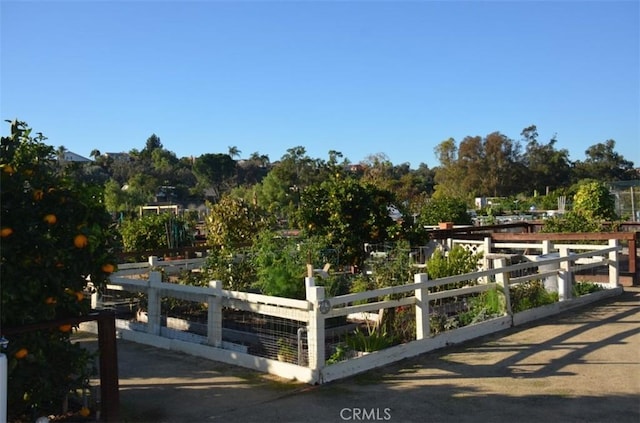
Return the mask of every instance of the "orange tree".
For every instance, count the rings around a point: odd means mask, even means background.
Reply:
[[[44,143],[45,137],[39,134],[34,138],[25,123],[14,120],[11,124],[10,136],[1,138],[0,147],[1,208],[0,213],[0,261],[1,323],[4,328],[69,317],[86,315],[91,309],[87,295],[89,280],[95,289],[102,289],[109,274],[115,270],[114,250],[116,243],[110,217],[102,204],[102,193],[99,188],[83,185],[56,164],[54,148]],[[92,363],[90,354],[69,339],[73,328],[67,324],[47,330],[34,331],[11,336],[6,351],[9,365],[8,386],[9,421],[32,420],[34,416],[60,413],[70,394],[86,385]]]

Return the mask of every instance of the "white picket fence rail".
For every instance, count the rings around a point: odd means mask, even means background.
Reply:
[[[461,342],[588,303],[606,297],[620,294],[618,267],[618,243],[613,239],[606,245],[573,245],[544,242],[539,244],[497,244],[492,247],[528,250],[537,249],[546,255],[557,251],[557,257],[539,259],[507,266],[507,259],[499,257],[486,261],[486,268],[477,272],[429,281],[426,273],[416,274],[413,282],[369,291],[327,298],[323,286],[317,286],[313,277],[305,278],[306,300],[298,300],[222,289],[222,281],[212,281],[207,288],[163,282],[160,270],[195,269],[202,264],[202,259],[159,262],[151,257],[149,263],[119,265],[119,271],[111,276],[107,289],[143,293],[147,296],[146,323],[142,324],[122,320],[117,322],[117,328],[122,338],[258,370],[309,383],[324,383],[452,344]],[[415,340],[330,365],[326,363],[325,323],[327,319],[361,313],[371,313],[402,306],[415,307]],[[297,321],[306,334],[307,357],[298,364],[288,363],[269,358],[252,355],[238,346],[222,340],[222,311],[226,307]],[[507,310],[503,316],[435,335],[431,335],[429,301],[482,292],[498,288],[504,295]],[[207,337],[183,335],[162,325],[160,302],[163,297],[168,297],[199,302],[207,304]],[[559,302],[518,313],[512,313],[508,287],[529,281],[549,278],[559,297]],[[608,267],[609,280],[604,290],[578,298],[571,298],[575,272],[593,267]],[[491,255],[491,244],[486,240],[473,246],[487,256]],[[445,290],[441,287],[467,281],[464,287]],[[466,244],[470,241],[449,241],[449,245]]]

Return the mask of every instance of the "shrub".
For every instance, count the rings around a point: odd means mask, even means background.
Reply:
[[[453,222],[457,224],[472,224],[471,216],[467,212],[467,205],[464,200],[450,197],[443,197],[431,199],[423,206],[418,217],[418,221],[420,225],[436,225],[440,222]]]
[[[479,262],[483,258],[483,253],[474,253],[456,244],[446,256],[441,250],[437,249],[427,263],[427,272],[430,279],[436,279],[469,273],[477,271]],[[451,289],[455,287],[459,287],[471,283],[475,284],[475,281],[463,281],[452,286],[440,287],[440,289]]]
[[[125,251],[143,251],[166,248],[178,248],[184,246],[189,246],[193,244],[193,236],[195,229],[193,222],[186,218],[168,213],[151,214],[137,218],[126,220],[122,223],[119,229],[122,235],[123,243]]]
[[[600,291],[604,289],[601,285],[595,283],[585,282],[578,282],[573,285],[572,289],[572,293],[574,297],[590,294],[591,293]]]
[[[270,218],[262,208],[255,204],[248,202],[243,199],[226,195],[216,204],[207,203],[210,212],[205,221],[207,230],[207,244],[213,247],[229,250],[233,250],[241,248],[249,248],[253,243],[258,233],[270,226]]]
[[[253,250],[253,259],[255,264],[257,277],[257,287],[266,295],[278,296],[301,299],[305,298],[304,278],[306,274],[306,256],[300,249],[296,240],[289,238],[283,238],[270,231],[263,231],[259,235]]]
[[[2,282],[1,303],[2,307],[1,322],[3,327],[19,327],[26,324],[68,317],[86,315],[91,307],[84,294],[89,280],[98,289],[102,289],[108,276],[115,268],[114,250],[117,243],[117,236],[102,202],[102,192],[100,188],[78,182],[56,166],[54,149],[44,143],[45,136],[32,137],[30,128],[23,122],[13,121],[10,136],[1,138],[0,147],[1,208],[0,223],[2,229],[0,278]],[[65,326],[10,336],[7,353],[9,370],[8,379],[8,406],[9,420],[32,419],[34,416],[60,413],[65,395],[85,386],[91,370],[89,353],[70,342],[71,326]]]
[[[206,286],[210,280],[217,280],[222,281],[224,289],[240,291],[248,291],[257,278],[255,264],[249,252],[245,250],[225,249],[226,250],[214,249],[210,251],[203,269],[204,279],[201,278],[201,284]]]
[[[558,301],[558,293],[546,291],[543,284],[540,280],[536,280],[523,283],[510,287],[511,302],[513,313],[518,312],[548,304],[551,304]]]
[[[350,335],[346,339],[346,343],[353,351],[371,352],[381,350],[392,345],[392,338],[384,331],[380,330],[380,327],[376,327],[373,325],[367,324],[367,333],[363,332],[359,327]]]

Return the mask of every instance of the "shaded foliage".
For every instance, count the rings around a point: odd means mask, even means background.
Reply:
[[[57,167],[54,148],[44,143],[46,139],[41,133],[34,137],[25,122],[13,121],[10,127],[10,135],[0,139],[0,175],[2,189],[0,195],[1,256],[0,260],[1,300],[1,323],[4,328],[68,317],[87,315],[91,306],[85,297],[89,278],[96,289],[103,289],[108,276],[115,268],[115,250],[119,241],[110,218],[103,205],[101,187],[75,177],[75,169]],[[60,414],[64,397],[74,390],[85,387],[92,370],[89,353],[70,341],[71,325],[10,336],[7,352],[8,362],[8,396],[9,420],[32,419],[33,415]]]

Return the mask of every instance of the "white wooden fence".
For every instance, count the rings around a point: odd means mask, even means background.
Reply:
[[[505,257],[494,258],[487,262],[486,268],[477,272],[429,281],[426,273],[416,274],[412,282],[370,291],[327,298],[323,286],[317,286],[314,277],[305,278],[306,300],[300,300],[225,290],[220,281],[212,281],[207,288],[162,282],[161,267],[166,271],[171,266],[181,266],[192,269],[202,264],[193,260],[182,260],[183,263],[150,261],[146,264],[120,265],[118,272],[112,275],[108,289],[144,293],[147,297],[147,323],[117,321],[117,328],[121,338],[258,370],[309,383],[322,383],[345,377],[399,360],[491,333],[623,292],[619,286],[617,241],[612,240],[606,245],[554,245],[550,243],[497,245],[493,247],[528,250],[536,249],[547,255],[557,252],[557,257],[545,257],[533,256],[531,261],[508,266]],[[373,312],[402,306],[415,307],[415,340],[330,365],[326,363],[325,323],[328,318]],[[242,346],[222,340],[222,312],[225,307],[296,321],[306,333],[305,359],[294,364],[249,354]],[[506,309],[503,316],[433,335],[430,329],[430,301],[484,292],[495,288],[504,294]],[[160,302],[162,296],[207,303],[207,336],[192,336],[162,325]],[[511,312],[509,286],[546,278],[556,278],[559,302],[518,313]],[[608,267],[609,280],[602,291],[572,299],[573,274],[577,271],[594,267]],[[487,256],[491,254],[491,245],[486,240],[475,247]],[[462,288],[441,290],[447,285],[473,280]],[[385,299],[393,295],[398,299]]]

